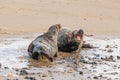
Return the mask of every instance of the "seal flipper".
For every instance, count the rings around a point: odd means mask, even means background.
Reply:
[[[49,61],[53,62],[53,57],[49,57],[47,54],[43,53],[41,54],[46,57]]]

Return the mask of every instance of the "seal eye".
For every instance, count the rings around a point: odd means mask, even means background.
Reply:
[[[77,32],[82,35],[84,34],[84,31],[81,29]]]

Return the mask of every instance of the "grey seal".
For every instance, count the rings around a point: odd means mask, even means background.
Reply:
[[[55,56],[56,58],[58,55],[58,50],[57,41],[58,33],[61,27],[61,25],[60,24],[56,24],[54,25],[53,25],[49,28],[47,32],[39,36],[34,40],[32,41],[28,47],[28,53],[31,58],[36,59],[40,59],[38,58],[42,59],[43,55],[45,57],[52,62]]]

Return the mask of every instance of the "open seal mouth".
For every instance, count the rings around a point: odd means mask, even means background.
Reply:
[[[76,37],[75,37],[77,41],[80,41],[83,37],[83,36],[79,34],[80,35],[76,35]]]
[[[75,37],[73,37],[75,41],[81,41],[83,38],[84,32],[81,28],[79,31],[75,30],[74,32],[73,30],[73,36]]]

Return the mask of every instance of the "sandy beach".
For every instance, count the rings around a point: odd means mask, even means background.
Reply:
[[[11,33],[9,34],[28,33],[34,33],[45,32],[48,28],[50,25],[54,24],[59,23],[64,27],[69,27],[73,29],[77,29],[81,28],[84,29],[87,34],[95,34],[102,35],[100,34],[113,35],[118,35],[120,34],[119,30],[120,32],[120,1],[118,0],[45,0],[47,1],[41,0],[0,0],[0,33],[4,34]]]
[[[118,0],[0,0],[0,80],[120,80],[120,70],[119,72],[120,66],[120,30],[120,1]],[[28,55],[27,50],[28,46],[32,40],[33,40],[39,35],[44,32],[46,32],[48,28],[52,25],[58,23],[62,25],[62,27],[67,27],[73,29],[73,30],[82,28],[85,32],[85,34],[90,35],[95,35],[93,36],[86,36],[84,37],[84,41],[93,45],[96,48],[88,49],[82,49],[80,53],[78,54],[82,56],[79,61],[80,65],[79,66],[75,64],[75,58],[72,54],[68,53],[59,52],[60,56],[56,58],[54,62],[51,63],[47,61],[46,60],[41,62],[36,60],[31,59]]]

